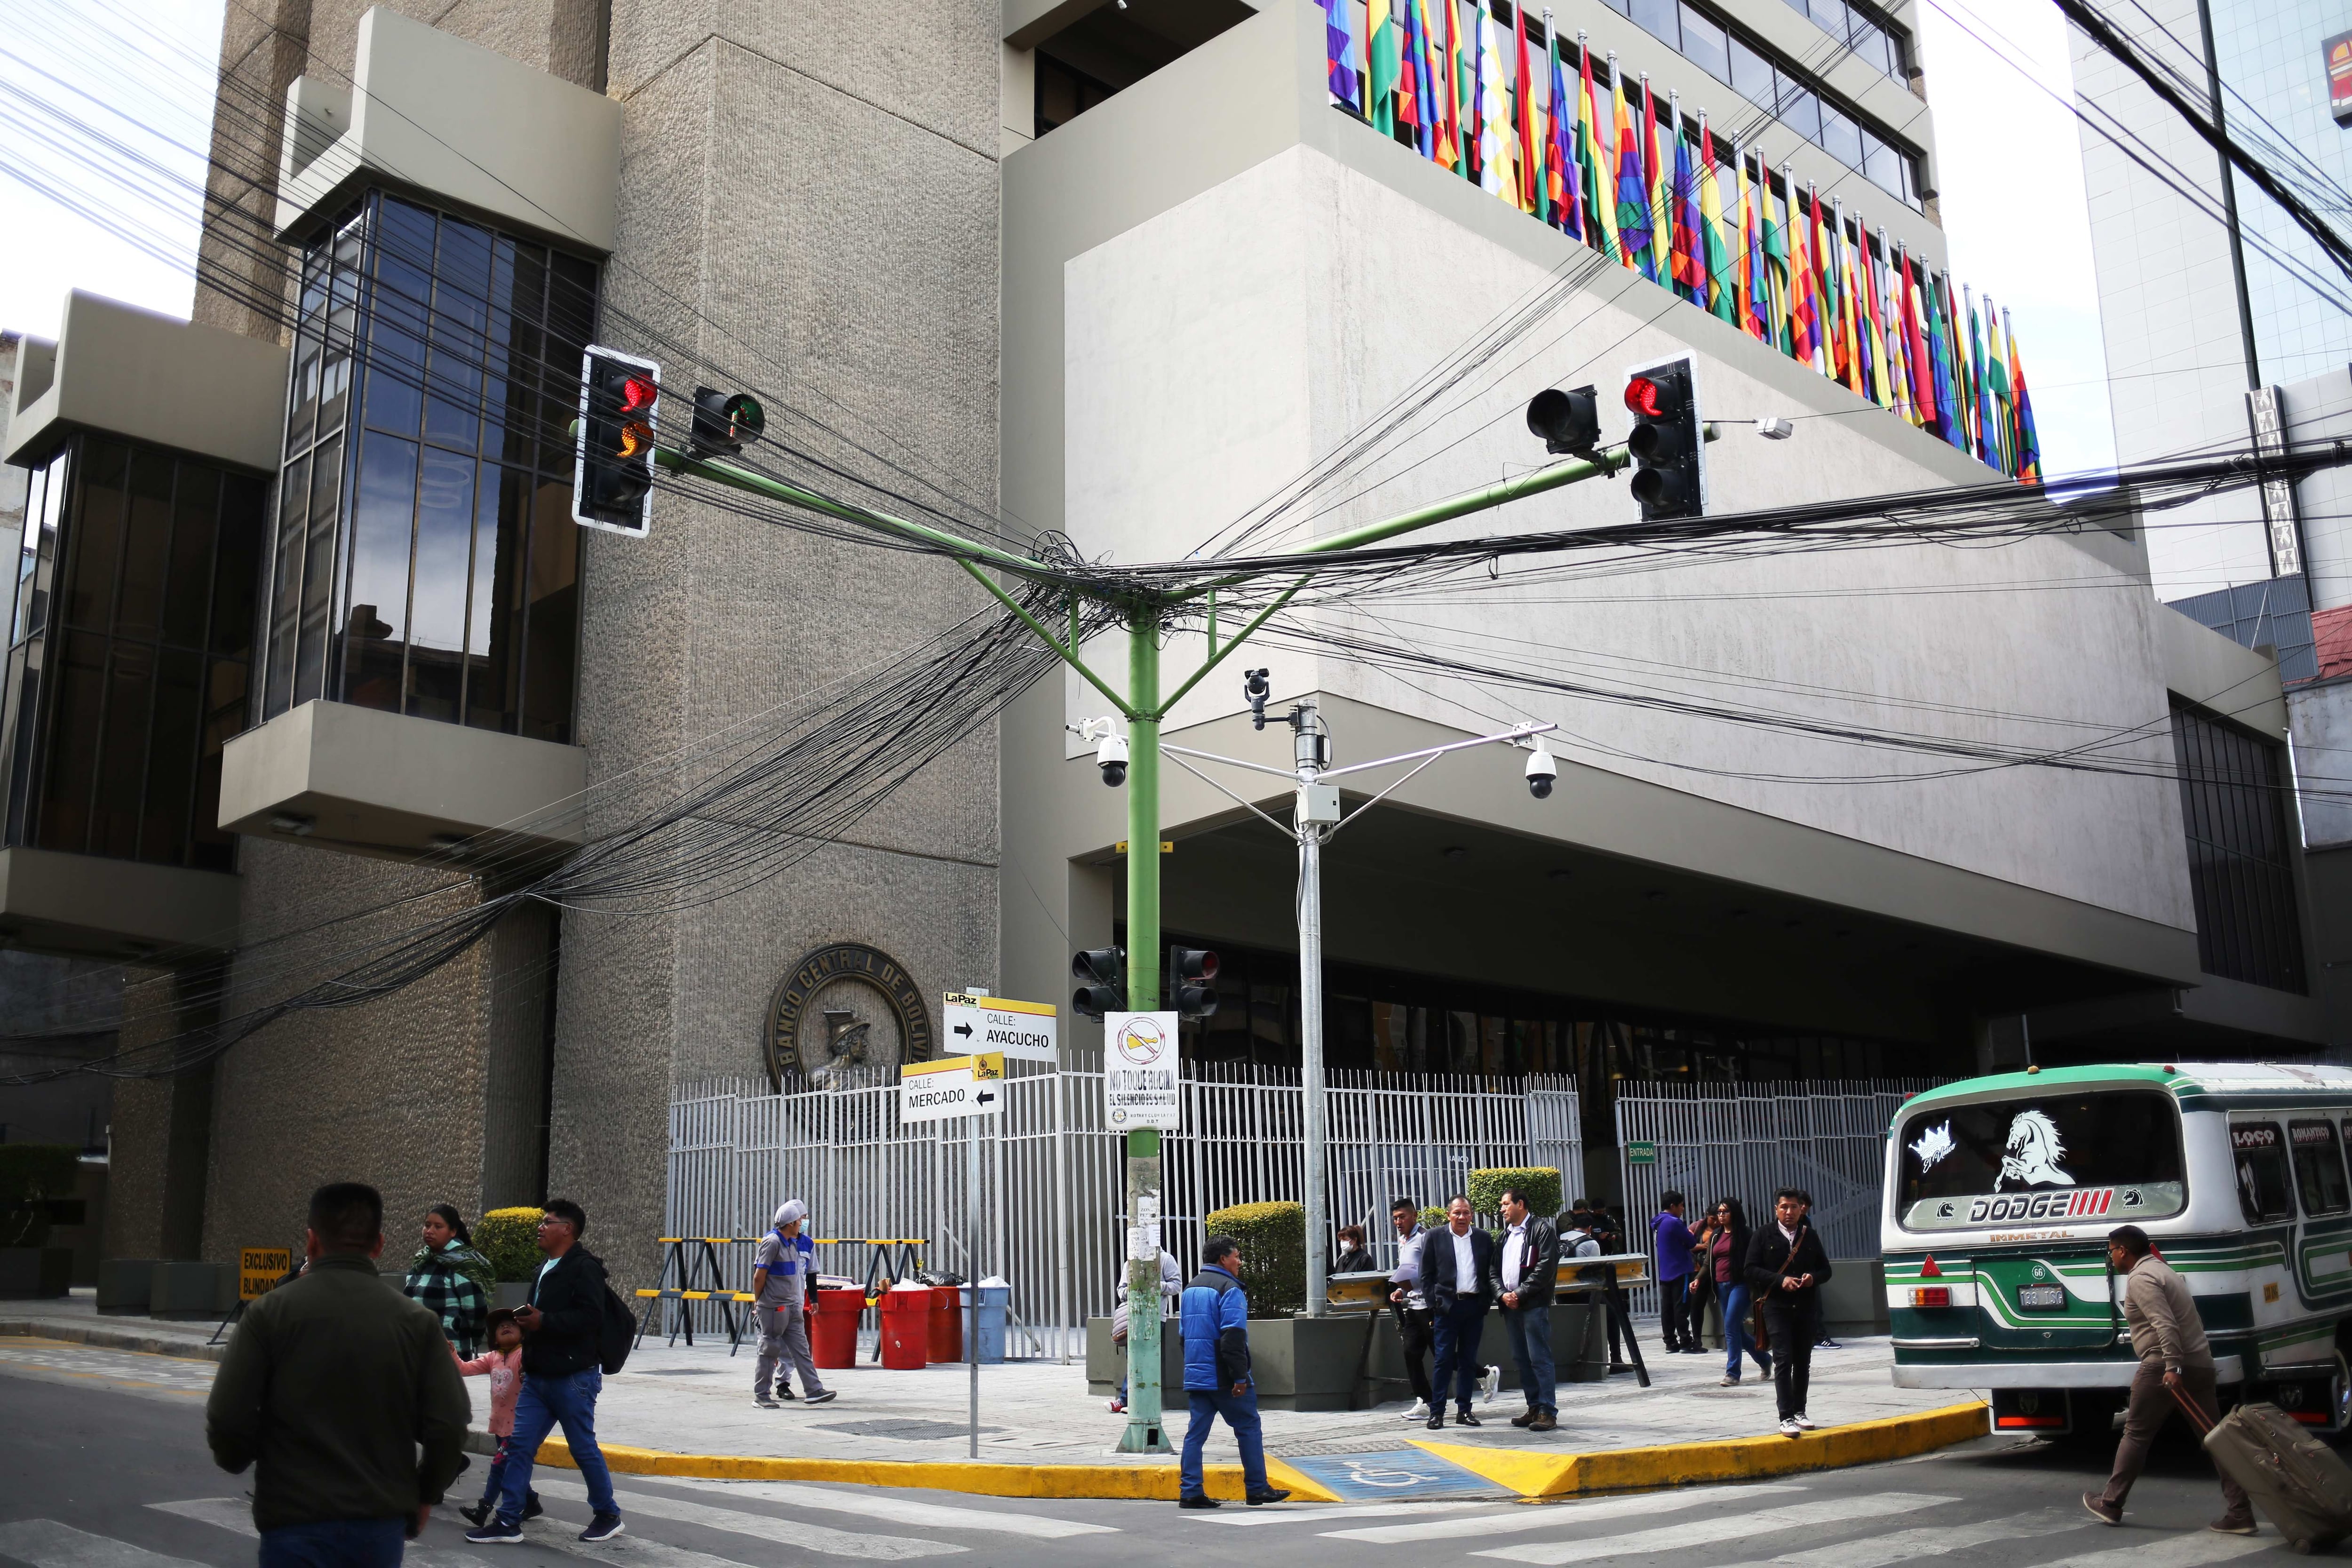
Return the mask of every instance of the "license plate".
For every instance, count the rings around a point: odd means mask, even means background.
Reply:
[[[2053,1284],[2021,1286],[2018,1292],[2018,1304],[2022,1310],[2062,1311],[2066,1310],[2069,1293],[2063,1285]]]

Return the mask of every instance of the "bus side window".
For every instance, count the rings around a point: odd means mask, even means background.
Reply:
[[[2352,1188],[2348,1188],[2343,1159],[2334,1124],[2325,1121],[2299,1121],[2289,1123],[2289,1137],[2303,1211],[2307,1215],[2336,1215],[2352,1208]]]
[[[2293,1218],[2294,1214],[2285,1147],[2275,1123],[2234,1123],[2231,1130],[2236,1164],[2238,1194],[2245,1219],[2252,1225]]]

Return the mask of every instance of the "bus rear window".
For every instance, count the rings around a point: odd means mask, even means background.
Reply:
[[[2170,1096],[2158,1090],[2125,1089],[2071,1093],[1945,1106],[1916,1111],[1900,1123],[1901,1159],[1896,1209],[1902,1226],[1914,1230],[1963,1229],[2017,1223],[2117,1223],[2179,1213],[2186,1196],[2179,1119]]]

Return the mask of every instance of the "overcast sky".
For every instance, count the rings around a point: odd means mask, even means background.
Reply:
[[[78,0],[14,0],[16,22],[0,40],[0,324],[53,335],[65,290],[81,288],[184,316],[189,311],[200,163],[223,15],[222,0],[111,0],[102,33]],[[2050,472],[2110,464],[2113,452],[2074,121],[2062,104],[2071,81],[2063,27],[2049,0],[1921,0],[1919,51],[1936,118],[1940,198],[1955,275],[2012,311]],[[179,189],[131,193],[91,178],[89,163],[45,142],[40,117],[20,93],[62,102],[178,173]],[[143,248],[6,174],[20,170],[71,194],[73,205],[104,204]],[[125,35],[140,42],[128,55],[111,43]]]

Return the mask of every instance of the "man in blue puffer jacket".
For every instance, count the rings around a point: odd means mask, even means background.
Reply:
[[[1246,1503],[1255,1506],[1284,1500],[1290,1493],[1271,1488],[1266,1478],[1256,1400],[1247,1340],[1248,1300],[1238,1280],[1238,1247],[1230,1237],[1214,1236],[1203,1247],[1203,1267],[1181,1295],[1179,1311],[1190,1415],[1182,1449],[1180,1508],[1211,1510],[1221,1505],[1204,1494],[1202,1474],[1202,1452],[1215,1418],[1221,1414],[1234,1432],[1244,1468]]]

